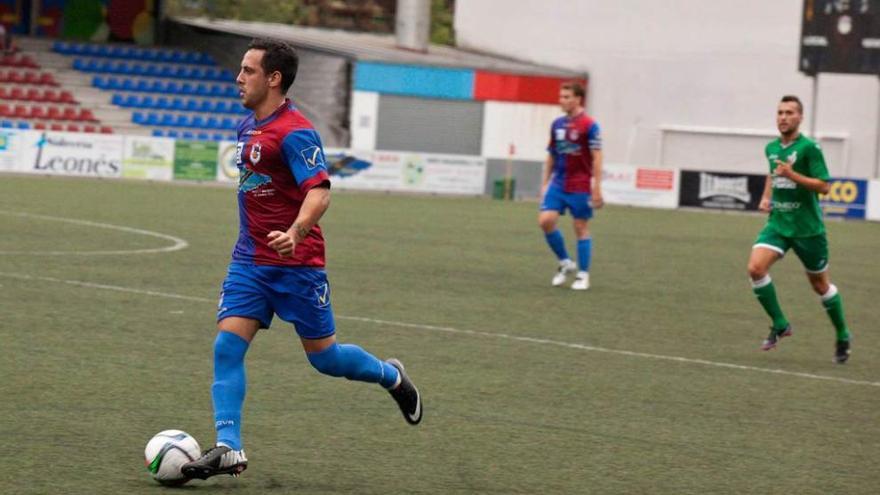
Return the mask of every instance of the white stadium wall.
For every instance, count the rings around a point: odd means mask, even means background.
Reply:
[[[377,121],[379,104],[379,94],[375,92],[362,91],[354,90],[352,96],[350,113],[351,133],[351,139],[350,148],[358,150],[371,150],[375,149],[376,145]]]
[[[606,158],[610,162],[669,167],[691,167],[717,171],[765,172],[761,143],[775,132],[775,105],[782,94],[798,94],[807,104],[804,131],[809,127],[812,80],[797,71],[802,0],[742,0],[735,2],[710,2],[703,0],[646,0],[545,2],[540,0],[471,0],[456,3],[455,22],[457,41],[462,48],[474,49],[590,73],[589,111],[602,126]],[[870,177],[874,170],[880,78],[868,76],[824,74],[820,77],[816,134],[829,151],[829,167],[835,176]]]
[[[544,160],[547,154],[546,148],[548,144],[550,123],[562,113],[557,105],[552,105],[488,101],[484,103],[482,155],[488,158],[508,158],[510,146],[514,146],[513,158],[521,160]]]

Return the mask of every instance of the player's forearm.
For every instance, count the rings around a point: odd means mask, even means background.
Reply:
[[[771,199],[772,189],[772,177],[768,175],[765,181],[765,186],[763,191],[762,198],[769,201]]]
[[[553,161],[552,157],[548,155],[545,160],[543,169],[542,174],[542,188],[546,186],[549,182],[552,171]]]
[[[597,150],[593,150],[592,152],[593,168],[593,185],[592,190],[594,194],[601,194],[601,188],[603,168],[603,157],[601,151]]]
[[[322,187],[316,187],[308,191],[301,206],[299,214],[287,232],[298,242],[302,241],[306,237],[308,233],[318,222],[329,207],[330,199],[330,189]]]
[[[796,172],[791,172],[789,179],[810,190],[822,194],[827,194],[830,189],[830,185],[826,181],[806,176]]]

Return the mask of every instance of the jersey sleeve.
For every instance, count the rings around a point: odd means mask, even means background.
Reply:
[[[825,181],[830,180],[830,175],[827,168],[822,151],[818,144],[813,144],[807,149],[808,153],[808,163],[810,175],[811,177]]]
[[[300,188],[305,192],[315,187],[329,187],[330,183],[323,148],[319,137],[316,131],[309,129],[292,131],[282,141],[282,152],[286,163]]]
[[[587,134],[588,146],[590,150],[602,150],[602,142],[601,131],[597,122],[593,122]]]

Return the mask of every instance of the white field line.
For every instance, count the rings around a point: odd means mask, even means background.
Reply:
[[[122,250],[76,251],[0,251],[0,255],[30,255],[53,256],[63,255],[86,256],[144,254],[172,252],[188,248],[188,243],[183,239],[157,232],[129,227],[90,221],[11,211],[0,210],[0,215],[4,215],[67,223],[84,226],[116,230],[129,233],[154,237],[173,242],[172,245],[158,248]]]
[[[335,315],[339,319],[380,325],[491,338],[497,338],[520,342],[634,357],[737,370],[767,373],[855,385],[880,387],[880,382],[850,379],[838,377],[791,371],[690,358],[606,348],[547,339],[462,329],[450,327],[392,321],[379,319],[355,316]],[[49,277],[5,272],[0,272],[0,277],[4,277],[23,280],[59,283],[81,287],[137,294],[181,300],[214,303],[213,299],[155,291]]]

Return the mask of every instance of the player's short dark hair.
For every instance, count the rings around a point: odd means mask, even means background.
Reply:
[[[800,100],[797,96],[791,95],[784,95],[781,99],[780,103],[785,102],[792,102],[796,103],[798,108],[798,112],[802,114],[803,112],[803,106]]]
[[[568,81],[563,83],[559,88],[563,90],[568,90],[572,92],[576,96],[581,98],[582,104],[585,100],[585,89],[584,85],[577,81]]]
[[[286,94],[294,81],[298,70],[298,56],[294,48],[288,44],[280,41],[266,38],[255,38],[248,44],[248,50],[255,49],[264,51],[261,65],[264,71],[268,75],[278,71],[281,75],[281,87],[282,93]]]

